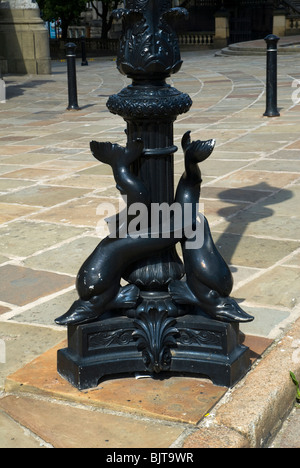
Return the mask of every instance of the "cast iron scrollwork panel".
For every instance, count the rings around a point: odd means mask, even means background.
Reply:
[[[119,346],[128,344],[133,341],[133,335],[134,329],[128,330],[120,329],[118,330],[108,331],[92,335],[88,340],[88,344],[89,350],[96,349],[102,346],[108,348],[114,345],[119,345]]]
[[[221,339],[222,339],[221,335],[215,332],[207,331],[199,331],[186,328],[186,329],[180,330],[180,336],[177,341],[182,344],[187,345],[197,344],[201,346],[205,346],[209,345],[211,348],[214,347],[221,349],[222,347]]]

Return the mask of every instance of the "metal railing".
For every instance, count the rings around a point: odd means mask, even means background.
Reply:
[[[278,0],[277,2],[279,7],[281,3],[281,5],[284,6],[286,13],[286,17],[289,24],[287,27],[288,31],[289,30],[288,34],[294,34],[299,31],[300,27],[300,1],[298,0],[294,1],[290,0]]]
[[[215,33],[213,32],[188,32],[179,35],[179,42],[180,46],[213,46],[214,42]]]
[[[109,54],[110,53],[117,54],[119,47],[119,40],[104,40],[100,38],[85,38],[86,54],[89,57],[96,57]],[[212,47],[214,43],[214,32],[188,32],[178,35],[180,46],[209,47]],[[60,59],[65,58],[65,45],[64,41],[57,39],[50,39],[50,54],[52,59]],[[78,57],[80,57],[81,51],[81,38],[72,37],[71,41],[77,45],[76,53]]]
[[[275,2],[275,6],[279,8],[281,5],[285,7],[285,9],[287,12],[288,17],[299,17],[300,19],[300,1],[286,0],[276,0]]]
[[[110,39],[104,40],[100,38],[85,38],[86,55],[89,57],[95,57],[117,53],[119,46],[119,41]],[[52,59],[60,59],[65,58],[65,41],[57,39],[50,39],[50,55]],[[71,41],[77,45],[76,53],[79,58],[81,55],[81,38],[72,37]]]

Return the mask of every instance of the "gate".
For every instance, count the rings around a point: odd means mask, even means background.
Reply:
[[[252,22],[250,18],[232,18],[230,21],[230,35],[229,42],[230,44],[239,42],[243,42],[248,41],[252,39]]]

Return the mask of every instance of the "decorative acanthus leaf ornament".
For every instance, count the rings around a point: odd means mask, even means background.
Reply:
[[[170,75],[179,71],[182,64],[177,36],[173,28],[174,19],[179,17],[188,15],[187,11],[182,8],[171,8],[171,1],[167,0],[163,1],[153,0],[141,0],[136,2],[129,1],[125,2],[127,8],[116,10],[113,14],[115,18],[123,20],[123,31],[117,63],[118,68],[121,73],[131,78],[135,79],[154,78],[158,76],[161,78],[170,76]]]
[[[148,371],[157,373],[171,369],[170,368],[172,356],[170,348],[176,346],[176,337],[179,333],[176,327],[176,320],[172,318],[168,318],[167,312],[163,313],[154,308],[146,312],[141,313],[134,323],[137,329],[132,336],[137,340],[138,349],[142,352],[145,366]]]
[[[183,18],[188,18],[189,14],[187,10],[185,8],[179,7],[175,7],[177,8],[172,8],[167,11],[164,14],[163,12],[162,18],[166,20],[167,22],[171,22],[171,21]]]

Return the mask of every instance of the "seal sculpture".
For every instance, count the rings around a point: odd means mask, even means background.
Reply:
[[[161,237],[152,237],[150,233],[145,236],[136,237],[129,233],[124,237],[118,236],[118,232],[125,229],[123,225],[119,224],[117,233],[113,237],[109,236],[102,240],[94,251],[81,267],[77,276],[76,284],[79,300],[75,301],[67,313],[59,317],[55,321],[57,325],[79,324],[96,321],[106,310],[134,308],[139,298],[139,288],[132,284],[122,287],[120,286],[121,278],[129,265],[149,255],[170,247],[176,244],[181,238],[175,236]],[[90,142],[91,150],[95,158],[102,162],[111,165],[119,192],[127,197],[127,209],[134,203],[142,203],[149,207],[150,201],[147,189],[141,180],[130,171],[130,166],[143,152],[143,143],[139,140],[130,143],[124,148],[119,145],[108,143]],[[119,220],[122,218],[118,215]]]
[[[200,249],[189,248],[188,243],[193,241],[186,239],[182,239],[182,248],[185,267],[186,281],[173,281],[169,286],[169,291],[174,301],[179,304],[191,304],[196,305],[214,319],[229,322],[248,322],[253,320],[254,318],[241,309],[235,300],[229,296],[233,288],[233,279],[230,269],[214,244],[207,219],[202,214],[199,221],[197,210],[200,196],[202,179],[198,164],[208,158],[216,145],[214,140],[192,142],[188,131],[181,140],[185,158],[185,171],[180,180],[176,194],[176,202],[181,204],[190,203],[193,207],[192,220],[193,228],[202,223],[198,227],[203,237]]]

